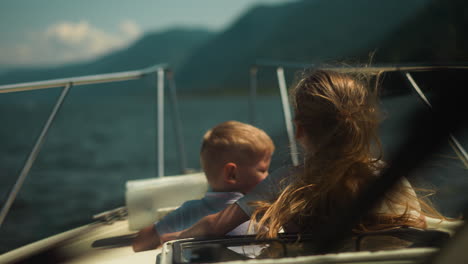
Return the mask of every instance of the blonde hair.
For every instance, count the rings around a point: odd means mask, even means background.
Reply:
[[[237,164],[248,164],[256,162],[267,154],[271,155],[274,151],[274,144],[270,137],[262,130],[251,125],[236,121],[229,121],[219,124],[206,132],[203,138],[200,154],[201,163],[209,182],[217,175],[217,171],[228,162],[233,162]]]
[[[306,144],[304,165],[300,172],[292,176],[294,180],[283,191],[275,201],[261,201],[253,203],[257,206],[251,220],[266,228],[261,228],[258,232],[259,237],[276,237],[281,227],[291,222],[297,225],[301,232],[309,232],[315,228],[319,228],[337,217],[340,211],[348,207],[362,189],[375,178],[382,166],[381,157],[381,146],[378,134],[378,128],[380,117],[376,90],[372,91],[369,88],[370,79],[339,72],[320,70],[316,70],[303,76],[291,92],[291,98],[295,111],[295,123],[302,128],[309,145]],[[399,225],[420,226],[421,220],[411,214],[410,210],[419,210],[407,204],[404,197],[410,197],[411,193],[405,188],[399,186],[386,196],[384,202],[390,207],[394,204],[400,204],[406,208],[402,214],[380,214],[372,213],[363,217],[361,223],[355,228],[359,230],[378,229],[384,227]]]

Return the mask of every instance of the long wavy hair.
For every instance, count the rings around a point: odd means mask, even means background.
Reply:
[[[303,130],[304,163],[288,181],[289,183],[275,201],[259,201],[254,203],[256,209],[252,216],[252,221],[263,227],[257,230],[259,238],[275,238],[280,229],[292,223],[302,232],[310,232],[335,219],[341,210],[348,207],[359,192],[368,183],[375,178],[382,166],[381,157],[381,146],[378,134],[378,128],[381,117],[378,105],[377,89],[370,89],[370,79],[345,73],[321,70],[315,70],[304,75],[291,91],[291,99],[295,112],[295,124]],[[370,214],[362,219],[362,222],[355,228],[360,230],[377,229],[387,226],[395,225],[420,226],[422,220],[408,212],[412,210],[420,210],[406,203],[404,197],[412,195],[408,189],[401,185],[385,196],[384,202],[389,208],[400,203],[405,209],[403,213],[395,215],[389,214]]]

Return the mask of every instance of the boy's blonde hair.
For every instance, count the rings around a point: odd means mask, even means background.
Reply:
[[[203,138],[200,155],[201,163],[209,182],[219,173],[219,171],[226,163],[231,162],[242,165],[248,165],[256,162],[265,155],[269,155],[273,153],[275,147],[272,140],[263,130],[247,124],[236,121],[226,121],[214,127],[206,132]]]

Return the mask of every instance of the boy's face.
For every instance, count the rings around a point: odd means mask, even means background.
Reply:
[[[268,176],[268,170],[270,165],[271,159],[271,153],[267,153],[259,157],[260,158],[255,162],[247,162],[244,166],[244,164],[238,166],[238,174],[242,183],[242,187],[240,191],[245,194],[251,191],[254,187]]]

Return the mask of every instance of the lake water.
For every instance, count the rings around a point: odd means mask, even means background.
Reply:
[[[124,205],[124,187],[127,180],[156,177],[156,107],[152,96],[117,97],[100,95],[67,101],[52,127],[42,150],[0,231],[0,253],[68,229],[89,223],[92,215]],[[0,102],[0,158],[0,197],[3,204],[53,105],[53,100],[42,98],[38,100],[34,93],[1,95]],[[198,158],[200,142],[205,131],[218,123],[228,120],[248,121],[248,97],[230,97],[213,96],[209,97],[184,97],[179,101],[188,166],[196,171],[200,169]],[[456,215],[459,204],[467,200],[462,197],[468,184],[466,171],[448,147],[434,154],[434,159],[417,172],[418,176],[424,176],[426,185],[436,186],[439,191],[435,201],[445,214]],[[280,100],[277,96],[258,97],[256,124],[270,134],[277,146],[272,165],[274,169],[289,163],[289,153]],[[387,153],[392,152],[397,145],[402,131],[408,124],[407,114],[422,104],[412,96],[387,97],[383,102],[387,115],[382,127],[381,137]],[[171,115],[171,106],[168,102],[166,109],[165,149],[166,153],[165,163],[167,176],[180,173]],[[466,147],[468,142],[464,136],[462,142]],[[51,95],[59,91],[49,91]]]

